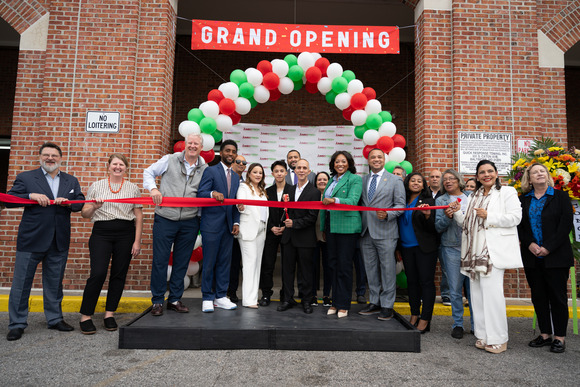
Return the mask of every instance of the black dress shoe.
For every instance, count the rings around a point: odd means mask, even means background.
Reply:
[[[361,295],[357,296],[357,303],[360,304],[366,304],[366,297],[365,299],[364,295]]]
[[[550,337],[546,339],[544,339],[540,334],[537,338],[529,342],[528,345],[535,348],[550,345],[552,344],[552,338]]]
[[[259,305],[262,306],[269,306],[271,301],[269,297],[263,296],[262,297],[259,301]]]
[[[455,327],[454,327],[452,331],[451,336],[456,339],[462,339],[464,334],[464,329],[461,327],[457,326]]]
[[[62,320],[57,323],[49,326],[48,329],[52,329],[64,332],[74,331],[74,328],[63,320]]]
[[[151,311],[151,315],[154,316],[159,316],[163,315],[163,304],[153,304]]]
[[[291,303],[287,302],[283,302],[282,304],[277,307],[277,311],[278,311],[282,312],[287,310],[293,307],[293,305]]]
[[[566,349],[565,342],[561,342],[563,341],[556,339],[552,341],[550,349],[550,352],[558,353],[562,353],[565,352],[565,347]]]
[[[167,305],[167,310],[171,310],[175,311],[179,313],[189,313],[189,308],[182,303],[181,301],[177,301],[175,304],[168,302]]]
[[[296,302],[293,298],[289,300],[288,303],[292,306],[296,306],[298,305],[297,300]]]
[[[391,319],[394,315],[394,310],[390,308],[381,308],[379,314],[378,319],[382,321],[386,321]]]
[[[80,321],[80,324],[79,322],[81,332],[82,334],[89,335],[96,333],[96,328],[91,318],[90,320]]]
[[[313,309],[310,303],[307,302],[302,304],[304,312],[304,313],[309,314],[313,313]]]
[[[22,328],[15,328],[8,331],[7,338],[8,341],[12,341],[19,340],[24,332],[24,329]]]
[[[377,305],[370,303],[364,308],[358,312],[358,314],[363,315],[368,315],[377,314],[381,311],[381,307]]]
[[[236,303],[240,300],[239,299],[235,292],[228,292],[228,294],[227,295],[231,302]]]
[[[109,317],[104,319],[104,326],[107,331],[116,331],[118,328],[118,326],[116,322],[114,317]]]

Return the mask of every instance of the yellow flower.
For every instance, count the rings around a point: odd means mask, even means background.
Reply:
[[[561,147],[552,147],[548,148],[548,151],[552,152],[553,151],[563,151],[563,148]]]
[[[579,163],[572,163],[568,165],[568,172],[573,173],[577,172],[579,167]]]

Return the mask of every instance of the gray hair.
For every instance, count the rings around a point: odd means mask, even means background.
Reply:
[[[186,138],[186,142],[188,138],[192,136],[197,137],[198,137],[202,146],[203,146],[203,136],[199,133],[190,133]]]
[[[459,188],[462,192],[465,188],[465,184],[464,179],[460,173],[453,169],[447,169],[442,173],[441,177],[441,181],[440,183],[442,188],[444,189],[443,179],[446,174],[450,174],[454,176],[458,181]]]

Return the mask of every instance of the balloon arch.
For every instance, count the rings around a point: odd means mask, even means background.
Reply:
[[[237,69],[230,74],[230,81],[222,84],[208,93],[208,100],[200,104],[199,108],[190,109],[187,120],[179,124],[179,132],[184,138],[193,133],[200,133],[203,138],[203,148],[202,157],[207,161],[211,161],[215,156],[213,149],[215,143],[222,140],[223,134],[241,121],[241,116],[248,114],[257,104],[277,100],[283,95],[304,88],[310,93],[314,94],[318,92],[325,96],[327,102],[334,105],[342,111],[343,117],[354,125],[354,136],[362,140],[364,144],[363,155],[366,159],[371,149],[378,148],[385,152],[386,164],[385,168],[391,172],[395,166],[400,165],[409,173],[413,170],[411,163],[405,160],[406,154],[404,149],[406,142],[403,136],[396,133],[396,127],[392,122],[392,115],[387,111],[383,111],[381,104],[376,98],[376,90],[364,86],[351,70],[346,70],[338,63],[331,63],[319,54],[304,52],[296,56],[292,54],[286,55],[283,59],[263,60],[258,63],[257,68]],[[180,140],[173,149],[178,152],[183,149],[184,143]]]

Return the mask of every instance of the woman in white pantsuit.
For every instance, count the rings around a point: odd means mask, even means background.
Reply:
[[[522,217],[522,211],[516,190],[512,187],[501,186],[495,164],[488,160],[483,160],[478,163],[476,170],[476,189],[468,198],[468,205],[465,214],[461,213],[459,203],[454,201],[446,211],[462,226],[461,273],[470,278],[471,296],[471,304],[473,312],[474,332],[477,339],[475,346],[492,353],[500,353],[507,350],[508,332],[503,279],[505,269],[518,268],[523,267],[519,245],[517,227]]]
[[[242,258],[242,306],[252,308],[258,308],[258,295],[261,263],[266,234],[266,226],[268,218],[268,208],[264,206],[242,205],[238,205],[240,216],[239,239]],[[267,195],[265,189],[265,179],[263,167],[258,163],[253,163],[249,167],[246,177],[246,181],[240,185],[237,194],[237,199],[258,200],[267,200]]]

